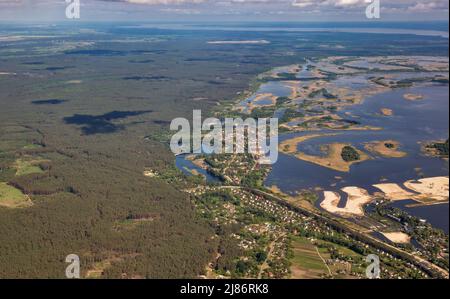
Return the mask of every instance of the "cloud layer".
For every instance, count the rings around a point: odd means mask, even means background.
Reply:
[[[283,20],[283,16],[290,20],[296,17],[302,20],[309,16],[329,18],[333,17],[344,20],[350,20],[356,18],[363,18],[367,0],[80,0],[83,6],[93,8],[89,13],[94,14],[93,10],[102,11],[108,11],[116,15],[125,14],[129,15],[133,12],[140,13],[170,15],[183,15],[228,16],[232,15],[239,16],[243,19],[247,16],[281,16],[277,18]],[[437,17],[448,20],[448,0],[381,0],[382,13],[390,15],[393,20],[400,18],[413,21]],[[17,12],[36,9],[43,7],[61,7],[65,6],[65,0],[0,0],[0,22],[2,16],[12,12]]]

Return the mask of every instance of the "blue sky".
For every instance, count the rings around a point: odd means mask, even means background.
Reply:
[[[358,21],[365,20],[365,14],[366,0],[79,0],[81,4],[81,19],[85,21],[102,20],[133,21],[270,21],[315,21],[319,22],[336,21]],[[413,22],[427,20],[448,20],[448,0],[381,0],[381,19],[385,21],[409,21]],[[65,0],[0,0],[0,21],[55,21],[64,19],[66,5]]]

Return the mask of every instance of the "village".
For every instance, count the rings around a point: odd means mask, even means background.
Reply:
[[[428,277],[425,273],[413,265],[379,249],[374,248],[353,238],[344,232],[339,232],[323,222],[310,216],[305,215],[286,206],[240,187],[230,186],[201,186],[185,190],[190,195],[199,209],[202,216],[213,221],[217,227],[219,232],[216,237],[224,239],[235,245],[235,252],[229,249],[223,250],[219,249],[215,260],[209,265],[206,278],[365,278],[365,271],[367,264],[365,258],[370,252],[379,255],[383,262],[382,278]],[[226,256],[232,251],[235,256]]]

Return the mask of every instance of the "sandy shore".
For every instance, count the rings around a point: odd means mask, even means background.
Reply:
[[[449,177],[433,177],[431,178],[427,178],[421,179],[417,181],[413,180],[408,181],[404,183],[405,187],[414,191],[421,194],[415,197],[419,200],[430,198],[439,201],[448,201],[449,197]]]
[[[361,188],[351,186],[340,189],[344,192],[347,193],[348,197],[347,201],[346,206],[342,208],[338,207],[339,203],[341,199],[339,194],[335,192],[328,191],[324,191],[324,199],[321,203],[320,206],[327,211],[331,213],[340,215],[346,217],[364,216],[364,211],[363,206],[372,201],[372,196],[370,196],[366,190]]]
[[[384,141],[378,141],[370,142],[365,144],[365,149],[375,154],[390,158],[400,158],[404,157],[408,154],[407,153],[399,150],[400,144],[399,142],[392,140],[388,140]],[[392,145],[390,146],[392,147],[387,147],[386,144]]]
[[[394,201],[404,200],[411,199],[415,196],[415,194],[411,192],[405,190],[397,184],[393,183],[383,183],[385,184],[380,184],[372,185],[375,187],[379,189],[385,194],[382,195],[388,199]]]
[[[387,116],[392,116],[394,113],[392,109],[384,108],[383,107],[380,111],[382,115]]]
[[[284,194],[278,186],[274,185],[273,184],[270,188],[270,190],[272,193],[284,196],[286,196],[286,194]]]
[[[448,201],[449,197],[449,177],[433,177],[431,178],[425,178],[417,181],[411,180],[404,183],[404,187],[412,191],[408,191],[398,184],[390,183],[377,184],[373,186],[381,190],[383,196],[392,201],[397,201],[411,199],[419,202],[422,204],[436,204]]]
[[[340,195],[336,192],[328,191],[324,191],[324,199],[320,204],[321,207],[327,211],[334,214],[338,214],[344,210],[345,209],[339,208],[338,209],[338,205],[341,199]]]
[[[286,86],[290,88],[291,90],[290,98],[292,99],[296,99],[299,95],[298,89],[300,88],[300,85],[298,81],[286,81]]]
[[[147,177],[154,177],[158,176],[158,173],[157,172],[150,169],[146,169],[148,170],[144,170],[143,175]]]
[[[347,187],[340,189],[349,196],[345,207],[338,207],[341,199],[340,195],[336,192],[328,191],[324,191],[324,199],[319,206],[331,213],[340,215],[345,217],[364,216],[364,207],[367,203],[371,202],[374,196],[383,196],[387,199],[394,201],[406,200],[409,199],[417,201],[424,204],[436,204],[448,201],[449,197],[449,177],[433,177],[421,179],[417,181],[411,180],[404,183],[405,187],[417,193],[415,193],[407,190],[395,183],[387,183],[372,185],[382,191],[380,195],[376,193],[372,196],[364,189],[357,187]],[[395,235],[385,237],[399,244],[400,242],[395,241]],[[401,239],[399,234],[397,237]]]
[[[423,95],[409,94],[404,94],[404,99],[411,101],[415,101],[422,100],[424,98]]]
[[[411,239],[412,238],[408,235],[402,232],[382,232],[382,235],[386,237],[389,240],[394,243],[401,244],[406,244],[410,243]]]

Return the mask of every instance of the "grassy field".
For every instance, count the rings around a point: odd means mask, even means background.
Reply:
[[[292,241],[292,248],[294,255],[291,260],[292,266],[291,265],[292,278],[297,279],[311,279],[320,278],[328,274],[328,270],[325,264],[319,255],[317,250],[315,246],[307,239],[302,237],[294,237]]]
[[[322,278],[331,274],[333,278],[344,279],[348,279],[355,278],[354,272],[363,273],[364,269],[354,265],[354,262],[357,262],[361,260],[362,256],[348,248],[336,244],[321,240],[315,240],[314,243],[303,237],[293,237],[292,246],[294,256],[291,260],[292,266],[291,265],[292,278],[297,279],[309,279]],[[345,261],[339,261],[333,260],[327,246],[333,246],[341,255],[352,259]],[[328,262],[328,266],[325,264],[324,260]]]
[[[16,169],[16,175],[19,176],[35,173],[44,173],[44,172],[40,167],[35,164],[37,164],[43,161],[39,160],[32,160],[28,161],[26,160],[18,159],[14,165]]]
[[[326,246],[332,246],[343,256],[351,259],[346,262],[335,262],[330,264],[329,266],[333,274],[334,278],[343,279],[355,278],[354,276],[356,272],[360,275],[365,275],[365,267],[361,263],[365,258],[365,257],[346,247],[333,243],[321,240],[316,240],[315,244],[319,246],[325,245]],[[318,249],[324,259],[331,258],[328,249],[322,247]],[[353,273],[350,276],[349,272]],[[343,271],[346,274],[342,274]]]
[[[361,255],[355,252],[350,249],[340,245],[325,241],[321,240],[317,240],[316,243],[316,244],[331,245],[335,247],[339,252],[340,253],[346,256],[354,258],[358,258],[362,257]]]
[[[14,166],[16,169],[16,175],[19,176],[36,173],[42,173],[44,172],[37,164],[43,160],[33,160],[27,161],[29,160],[17,159]]]
[[[2,206],[12,208],[16,208],[29,206],[31,203],[26,195],[25,195],[19,190],[11,186],[10,186],[3,182],[0,182],[0,206]]]

